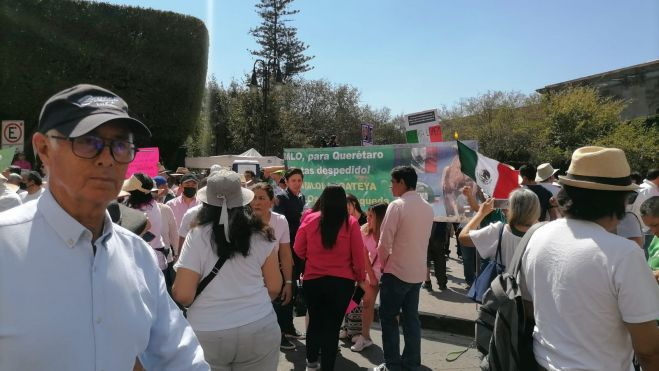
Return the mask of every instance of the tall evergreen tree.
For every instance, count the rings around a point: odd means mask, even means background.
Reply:
[[[257,43],[261,46],[261,50],[250,50],[252,55],[260,57],[266,61],[273,60],[277,60],[282,68],[282,72],[284,79],[306,72],[314,68],[307,63],[315,57],[303,54],[309,47],[297,38],[297,28],[289,25],[291,19],[287,18],[300,12],[298,10],[290,10],[289,5],[295,0],[262,0],[256,4],[257,12],[262,17],[262,23],[256,28],[250,29],[250,33],[256,38]]]

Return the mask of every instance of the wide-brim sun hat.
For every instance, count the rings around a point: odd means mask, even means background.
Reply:
[[[198,191],[197,197],[200,201],[213,206],[224,207],[223,202],[226,202],[226,207],[230,209],[233,208],[247,205],[254,199],[254,192],[241,186],[240,177],[238,173],[224,169],[211,174],[207,179],[207,185]]]
[[[535,181],[538,182],[542,182],[554,175],[559,171],[558,169],[554,169],[550,163],[543,163],[538,166],[536,170],[536,174]]]
[[[632,181],[630,175],[631,171],[624,152],[617,148],[610,148],[595,146],[586,146],[575,150],[571,159],[570,165],[565,176],[559,176],[559,184],[580,188],[596,190],[623,191],[633,191],[639,188]]]

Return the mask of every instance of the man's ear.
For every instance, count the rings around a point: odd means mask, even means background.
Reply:
[[[44,165],[48,166],[50,162],[49,153],[50,155],[51,144],[46,135],[42,133],[38,132],[32,136],[32,144],[34,153],[39,157]]]

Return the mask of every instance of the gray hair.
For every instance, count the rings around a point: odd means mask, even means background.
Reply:
[[[659,196],[654,196],[649,198],[642,203],[640,207],[640,213],[642,217],[659,217]]]
[[[513,191],[509,196],[509,207],[507,216],[509,225],[513,226],[518,225],[530,226],[538,221],[541,211],[540,203],[537,195],[532,191],[526,188],[520,188]]]

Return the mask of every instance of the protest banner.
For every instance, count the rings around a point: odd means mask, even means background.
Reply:
[[[16,147],[10,147],[6,148],[0,149],[0,171],[2,171],[10,166],[12,162],[15,153]]]
[[[415,168],[418,175],[417,191],[432,205],[436,221],[457,222],[463,220],[466,202],[461,189],[467,184],[474,183],[461,173],[456,141],[426,144],[404,144],[361,147],[310,148],[284,149],[284,156],[286,167],[300,167],[305,175],[302,191],[306,196],[308,204],[313,205],[324,188],[329,184],[338,184],[357,197],[363,209],[376,202],[389,202],[393,200],[390,189],[390,173],[393,167],[401,165],[409,165]],[[477,150],[477,141],[463,141],[472,149]]]
[[[361,126],[361,145],[364,146],[369,146],[374,144],[373,137],[373,131],[374,127],[373,124],[366,123],[362,123]]]
[[[124,178],[129,178],[132,174],[140,172],[145,174],[153,178],[158,175],[159,150],[158,147],[149,147],[145,148],[139,148],[134,160],[128,165],[128,169]]]
[[[425,144],[437,142],[441,142],[441,133],[439,113],[437,109],[430,110],[404,115],[407,144]],[[437,128],[439,128],[439,138],[437,135]],[[433,130],[431,133],[431,128],[435,128]]]

